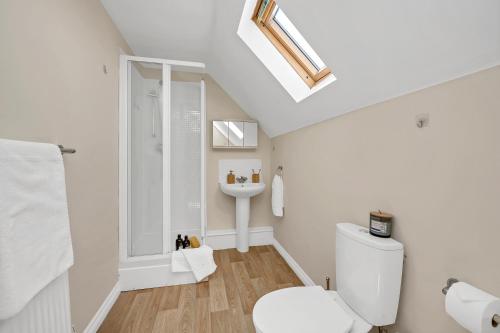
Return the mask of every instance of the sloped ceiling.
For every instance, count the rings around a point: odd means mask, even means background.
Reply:
[[[240,39],[236,33],[244,3],[244,0],[150,0],[146,1],[128,0],[101,0],[105,7],[136,55],[206,62],[209,73],[249,115],[257,119],[266,133],[272,137],[413,91],[500,64],[500,0],[427,0],[411,1],[389,0],[370,1],[362,0],[280,0],[279,4],[337,77],[337,81],[300,103],[295,102]]]

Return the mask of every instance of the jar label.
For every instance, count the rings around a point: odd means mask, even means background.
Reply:
[[[388,223],[371,220],[371,229],[375,231],[383,233],[387,233],[388,231]]]

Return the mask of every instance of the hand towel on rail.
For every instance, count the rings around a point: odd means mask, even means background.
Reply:
[[[64,167],[61,152],[56,145],[0,139],[0,320],[14,316],[43,288],[73,265],[73,258],[65,184]]]
[[[272,182],[272,210],[274,215],[278,217],[282,217],[283,215],[284,201],[283,191],[284,192],[283,180],[281,176],[279,175],[275,175]]]

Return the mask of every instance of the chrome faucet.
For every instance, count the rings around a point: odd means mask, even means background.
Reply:
[[[237,178],[236,176],[236,181],[239,183],[245,183],[248,179],[247,177],[243,176],[238,176]]]

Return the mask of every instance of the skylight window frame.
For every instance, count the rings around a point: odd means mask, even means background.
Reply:
[[[253,20],[258,27],[298,74],[309,87],[312,88],[329,74],[331,74],[331,70],[327,66],[319,70],[314,62],[310,58],[305,51],[301,49],[297,42],[286,32],[274,18],[275,13],[280,8],[274,0],[258,0],[254,11]]]

